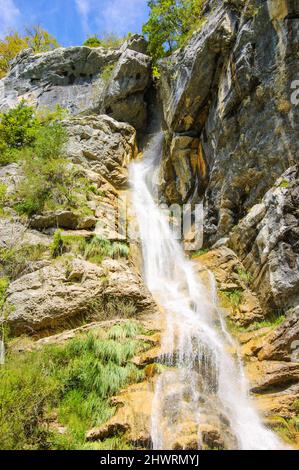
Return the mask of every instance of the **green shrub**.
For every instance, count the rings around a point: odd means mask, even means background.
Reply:
[[[16,108],[12,109],[5,113],[0,115],[0,149],[4,150],[10,148],[18,148],[30,145],[35,139],[35,132],[38,126],[38,121],[35,117],[33,108],[27,106],[23,100]]]
[[[54,235],[52,243],[50,247],[51,254],[53,258],[56,258],[62,255],[64,250],[63,249],[64,241],[63,243],[62,232],[61,230],[57,230]]]
[[[94,48],[100,47],[102,45],[101,42],[101,41],[97,35],[92,35],[94,36],[90,36],[84,41],[83,46]]]

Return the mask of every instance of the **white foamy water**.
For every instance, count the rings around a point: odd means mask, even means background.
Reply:
[[[160,164],[163,141],[162,135],[158,134],[153,139],[144,155],[143,160],[132,164],[130,170],[133,204],[139,228],[142,245],[145,281],[154,298],[165,312],[166,326],[162,342],[161,361],[165,366],[157,381],[152,412],[152,436],[153,449],[164,450],[182,447],[191,434],[198,449],[202,449],[202,436],[203,426],[217,426],[223,433],[222,437],[226,447],[244,450],[276,450],[285,448],[278,437],[264,426],[248,395],[247,382],[243,371],[242,362],[236,351],[236,344],[226,329],[225,323],[217,304],[217,291],[213,275],[209,272],[210,288],[205,287],[196,274],[193,263],[187,259],[180,244],[175,238],[164,215],[160,210],[155,200],[156,189],[154,176]]]

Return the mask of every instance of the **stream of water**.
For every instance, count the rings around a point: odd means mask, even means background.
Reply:
[[[217,291],[213,275],[209,273],[210,289],[203,284],[196,273],[192,261],[188,260],[180,244],[174,236],[167,220],[157,204],[157,189],[154,176],[159,169],[162,154],[163,136],[159,133],[153,138],[144,154],[143,160],[131,164],[130,175],[134,210],[136,214],[142,245],[145,281],[153,296],[165,313],[166,325],[162,340],[161,361],[164,366],[157,380],[152,410],[151,433],[153,448],[157,450],[187,449],[192,448],[203,449],[213,447],[217,441],[217,446],[229,449],[254,450],[273,450],[282,449],[283,445],[275,434],[264,426],[249,396],[247,383],[234,341],[226,329],[225,322],[217,303]],[[208,444],[212,435],[213,442]]]

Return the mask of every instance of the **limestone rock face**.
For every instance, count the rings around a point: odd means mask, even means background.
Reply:
[[[161,97],[163,102],[165,127],[167,134],[163,180],[165,184],[166,199],[183,202],[200,197],[204,192],[205,210],[205,241],[210,244],[227,235],[231,229],[265,193],[280,175],[298,159],[299,107],[291,103],[292,83],[297,79],[299,68],[297,54],[299,39],[299,25],[295,12],[295,2],[287,1],[282,2],[257,0],[253,2],[216,2],[212,0],[207,2],[205,10],[206,20],[201,29],[193,35],[187,46],[161,62]],[[195,174],[186,169],[186,153],[184,149],[176,153],[174,164],[173,144],[181,137],[193,139],[200,142],[200,164]]]
[[[119,49],[113,49],[81,47],[59,48],[46,53],[35,54],[29,49],[19,54],[13,62],[9,74],[0,83],[1,91],[0,110],[15,106],[22,99],[39,108],[47,107],[51,109],[58,104],[69,111],[73,116],[83,112],[88,114],[103,112],[106,103],[108,110],[103,113],[113,116],[124,122],[128,122],[138,128],[143,125],[146,118],[146,104],[143,98],[151,79],[151,59],[144,54],[146,49],[144,38],[135,34]],[[130,80],[124,76],[130,70]],[[131,109],[134,101],[134,110]]]
[[[273,188],[267,192],[261,203],[254,206],[245,218],[232,231],[229,244],[239,256],[247,270],[252,274],[253,286],[260,295],[261,302],[267,309],[286,309],[298,305],[299,301],[299,164],[289,169],[275,184]]]
[[[8,290],[6,303],[9,314],[6,321],[14,335],[26,333],[31,334],[47,330],[52,331],[58,327],[65,326],[72,322],[81,321],[85,317],[94,319],[109,318],[108,309],[116,317],[126,316],[125,309],[125,304],[130,304],[136,313],[149,311],[155,309],[152,298],[133,269],[126,263],[122,261],[104,261],[101,266],[93,264],[78,258],[66,262],[58,261],[24,276],[11,283]],[[109,303],[113,299],[113,309],[109,308]]]
[[[292,315],[289,316],[282,325],[266,338],[258,354],[259,360],[274,360],[299,362],[299,308],[297,308]]]
[[[127,124],[119,122],[105,115],[94,116],[76,117],[65,122],[69,137],[67,148],[67,154],[75,163],[79,163],[83,165],[87,168],[101,175],[115,187],[120,189],[126,187],[128,174],[127,168],[129,163],[135,156],[137,152],[136,141],[136,132],[134,128]]]

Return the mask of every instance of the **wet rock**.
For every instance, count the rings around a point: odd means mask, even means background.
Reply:
[[[251,390],[254,393],[267,393],[275,391],[280,391],[288,388],[294,384],[299,384],[299,364],[280,361],[266,361],[255,361],[248,364],[246,370],[250,378]]]
[[[101,428],[95,428],[87,432],[86,437],[86,441],[90,442],[101,441],[113,437],[117,435],[122,434],[129,430],[129,426],[130,425],[121,423],[115,422],[113,423],[109,423],[105,425]]]
[[[46,213],[39,215],[33,216],[30,221],[30,226],[35,229],[40,230],[46,229],[51,227],[58,228],[62,228],[74,230],[78,227],[79,222],[79,218],[76,214],[69,210],[58,210],[58,211]]]
[[[154,396],[154,389],[153,382],[143,382],[130,386],[122,391],[120,395],[111,399],[111,404],[118,407],[115,416],[105,424],[99,428],[87,432],[86,438],[93,441],[106,439],[108,437],[112,437],[116,435],[120,432],[125,433],[125,440],[133,445],[149,448],[151,439],[150,434],[151,421],[152,403]]]
[[[246,277],[246,272],[242,264],[234,252],[225,246],[210,251],[194,259],[196,263],[198,272],[203,281],[211,288],[211,281],[207,269],[214,274],[219,289],[220,295],[219,301],[222,307],[226,309],[229,316],[233,321],[243,326],[246,326],[255,321],[261,321],[265,315],[261,308],[258,298],[250,289],[247,282],[242,277],[242,275]]]

